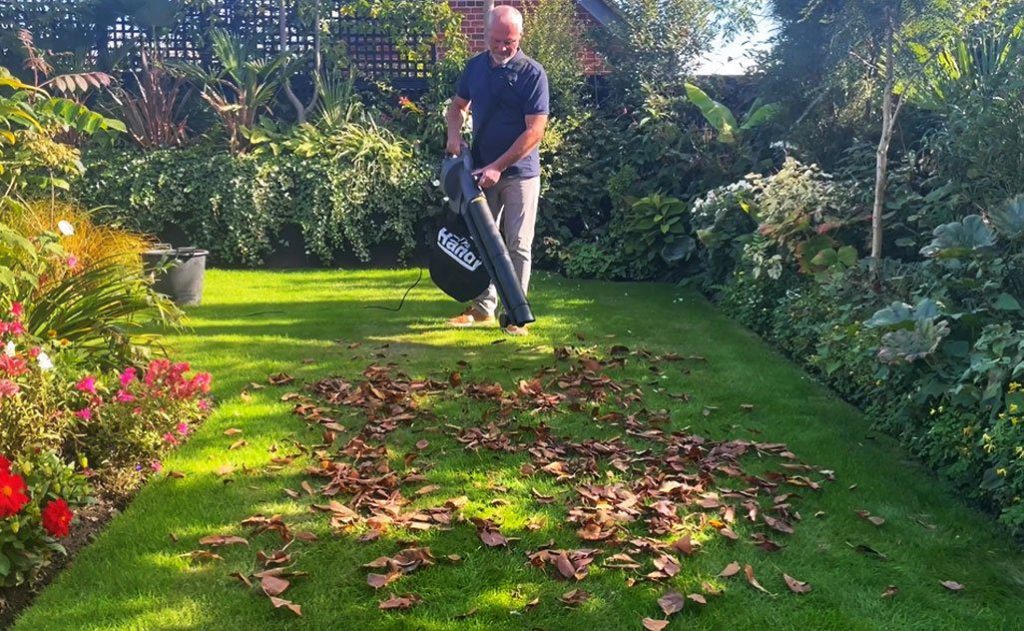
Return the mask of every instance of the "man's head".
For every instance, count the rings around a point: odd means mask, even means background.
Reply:
[[[523,32],[523,15],[512,6],[502,5],[494,8],[489,15],[486,37],[488,49],[494,62],[500,65],[508,62],[518,51]]]

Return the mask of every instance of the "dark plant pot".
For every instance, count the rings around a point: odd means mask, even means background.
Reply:
[[[179,248],[168,247],[156,247],[143,253],[143,261],[146,272],[154,275],[153,289],[157,292],[169,296],[178,306],[190,306],[197,305],[201,302],[206,262],[208,251],[191,247]]]

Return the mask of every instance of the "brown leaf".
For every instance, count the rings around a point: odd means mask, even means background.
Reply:
[[[169,477],[178,479],[185,478],[186,474],[182,472],[178,471],[170,471],[168,474]]]
[[[239,439],[241,440],[236,441],[229,446],[229,450],[234,450],[245,446],[249,443],[244,439]]]
[[[229,475],[235,471],[235,467],[229,464],[225,464],[215,470],[215,475],[222,477]]]
[[[687,595],[687,599],[698,604],[702,605],[706,605],[707,603],[705,596],[698,593],[695,593]]]
[[[237,435],[243,433],[243,429],[233,428],[229,428],[223,432],[225,436],[232,436]]]
[[[740,572],[741,566],[735,561],[728,564],[717,576],[724,578],[729,578],[735,575]]]
[[[695,548],[691,540],[691,536],[687,534],[674,542],[671,547],[685,556],[689,556],[693,554]]]
[[[393,572],[386,575],[372,573],[367,575],[366,580],[367,584],[375,589],[379,589],[393,582],[402,576],[402,572]]]
[[[685,597],[677,592],[669,592],[657,600],[666,617],[683,610],[685,603]]]
[[[426,449],[429,445],[429,441],[428,441],[424,439],[418,441],[415,445],[416,449],[421,450],[422,450]]]
[[[410,608],[421,601],[420,597],[414,594],[407,594],[400,597],[395,596],[383,601],[379,605],[379,609],[384,610],[400,609],[404,610]]]
[[[261,578],[261,586],[264,592],[269,596],[278,596],[282,593],[289,587],[290,583],[289,581],[273,576],[266,575]]]
[[[576,575],[576,570],[572,563],[564,551],[556,557],[555,564],[558,570],[564,578],[572,578]]]
[[[872,515],[869,511],[865,510],[855,510],[856,514],[876,526],[880,526],[885,523],[885,519],[881,517]]]
[[[419,488],[415,493],[416,496],[420,496],[432,493],[441,489],[442,488],[440,485],[432,484]]]
[[[297,604],[287,600],[271,596],[270,600],[274,607],[277,608],[285,607],[297,615],[301,617],[301,606]]]
[[[248,545],[249,542],[244,538],[237,536],[212,535],[200,539],[198,544],[213,547],[218,547],[228,545]]]
[[[798,580],[784,573],[783,576],[785,582],[790,590],[791,591],[798,594],[802,594],[810,592],[812,588],[808,583]]]
[[[763,588],[754,576],[754,572],[752,567],[749,563],[744,566],[744,573],[749,584],[756,589],[767,594],[771,594],[764,588]]]
[[[580,589],[575,589],[563,594],[560,599],[563,603],[569,606],[576,606],[582,604],[588,600],[590,596],[588,592]]]
[[[780,532],[787,534],[794,534],[794,529],[789,524],[782,520],[766,515],[762,515],[762,518],[766,525]]]
[[[733,541],[735,541],[739,539],[738,535],[730,528],[726,527],[722,527],[718,529],[718,533],[724,537]]]
[[[950,580],[940,581],[941,585],[949,590],[954,592],[958,592],[964,589],[964,585],[954,581]]]
[[[669,620],[657,620],[649,618],[644,618],[642,622],[645,629],[649,631],[660,631],[666,628],[669,623]]]
[[[252,583],[248,576],[244,575],[240,572],[235,571],[228,576],[230,576],[237,579],[243,583],[247,587],[251,589],[252,587]]]
[[[287,374],[282,372],[268,377],[268,382],[272,385],[278,386],[290,384],[294,381],[293,377]]]
[[[305,531],[294,532],[294,538],[305,542],[314,542],[318,541],[317,535],[311,532]]]
[[[883,598],[890,598],[894,596],[899,592],[899,588],[894,585],[888,585],[885,589],[881,596]]]
[[[677,575],[681,568],[677,558],[671,555],[664,554],[654,559],[653,563],[656,568],[665,574],[670,577]]]
[[[627,554],[616,554],[604,560],[603,567],[614,569],[637,569],[642,566]]]

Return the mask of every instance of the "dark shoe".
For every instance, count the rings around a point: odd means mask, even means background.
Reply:
[[[448,320],[447,323],[450,326],[460,328],[466,328],[483,324],[488,324],[495,321],[495,317],[485,313],[471,306],[461,314]]]

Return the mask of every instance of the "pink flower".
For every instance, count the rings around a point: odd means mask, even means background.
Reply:
[[[10,310],[11,315],[18,319],[23,315],[23,304],[19,302],[12,302]]]
[[[210,404],[209,400],[205,399],[200,399],[198,403],[198,407],[200,411],[206,412],[210,410]]]
[[[119,389],[115,397],[115,401],[121,403],[125,403],[134,402],[136,399],[136,397],[123,389]]]
[[[127,367],[120,375],[120,383],[123,388],[127,387],[132,381],[136,379],[136,369],[133,367]]]
[[[96,378],[90,375],[83,378],[76,384],[75,388],[80,391],[89,393],[96,394]]]
[[[177,432],[181,435],[187,435],[189,431],[189,426],[187,422],[182,422],[177,425]]]
[[[163,469],[162,464],[159,460],[153,460],[150,464],[151,469],[155,472],[159,472]]]
[[[93,412],[91,408],[87,407],[75,412],[75,416],[83,421],[87,421],[91,420],[93,416]]]
[[[0,379],[0,399],[11,397],[13,397],[20,392],[20,387],[14,382],[8,379]]]
[[[73,271],[77,269],[79,265],[79,258],[73,255],[67,256],[66,263],[68,268]]]
[[[29,349],[28,353],[30,357],[34,359],[38,357],[42,350],[40,347],[33,347]]]
[[[167,432],[162,437],[165,442],[172,445],[178,445],[178,440],[171,432]]]

